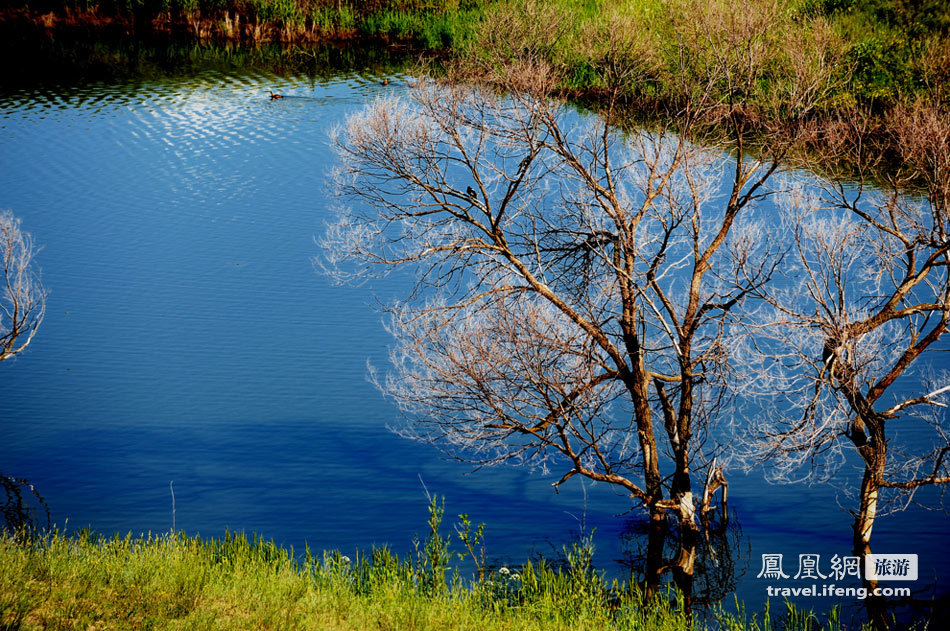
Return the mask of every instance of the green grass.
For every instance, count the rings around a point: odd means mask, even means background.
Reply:
[[[296,559],[294,552],[260,540],[230,533],[217,541],[179,535],[99,538],[85,534],[69,537],[54,533],[31,542],[0,533],[0,629],[368,629],[575,630],[683,630],[695,626],[667,595],[648,601],[624,585],[606,581],[589,567],[589,558],[576,546],[568,552],[566,566],[556,569],[545,563],[527,564],[517,570],[490,572],[483,582],[465,581],[456,574],[443,582],[421,558],[401,559],[384,547],[348,558],[336,552]],[[782,620],[747,615],[740,607],[733,613],[718,612],[716,620],[723,628],[738,631],[765,631],[773,629],[841,629],[834,615],[822,622],[813,615],[790,608]]]
[[[404,40],[413,41],[425,48],[434,50],[455,48],[468,40],[476,27],[481,12],[474,10],[449,12],[431,11],[418,12],[401,9],[386,9],[380,12],[368,15],[360,23],[360,31],[365,35],[386,38],[390,40]]]
[[[358,15],[355,9],[348,5],[341,5],[339,8],[327,6],[311,6],[309,13],[311,21],[319,31],[328,35],[332,35],[338,33],[352,31],[356,29]]]
[[[465,514],[454,527],[462,552],[454,552],[452,538],[441,534],[445,500],[429,499],[428,536],[414,539],[414,552],[401,559],[385,547],[348,557],[334,550],[315,558],[308,548],[302,556],[264,540],[228,532],[223,539],[204,539],[180,533],[102,538],[86,529],[70,537],[53,531],[40,534],[27,523],[15,532],[0,530],[0,629],[330,629],[349,630],[392,629],[551,630],[684,631],[703,628],[670,591],[648,599],[634,586],[607,580],[593,568],[593,539],[589,537],[564,548],[563,558],[556,566],[542,560],[513,569],[485,567],[483,523],[475,528]],[[835,610],[822,623],[815,615],[788,606],[781,624],[775,626],[767,608],[762,618],[749,617],[738,603],[734,612],[713,611],[716,627],[734,631],[768,631],[781,628],[806,631],[842,629]],[[463,578],[452,561],[471,558],[478,570],[471,579]]]

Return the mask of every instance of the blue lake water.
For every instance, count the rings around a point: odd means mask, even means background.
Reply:
[[[535,554],[553,555],[581,531],[595,531],[598,566],[618,577],[637,522],[625,497],[610,489],[573,480],[554,495],[549,478],[509,467],[472,472],[467,464],[443,460],[433,448],[403,440],[386,429],[400,421],[394,408],[367,380],[367,361],[385,368],[389,341],[374,299],[399,295],[409,285],[398,279],[360,287],[335,287],[311,263],[330,210],[325,176],[334,163],[327,132],[368,100],[406,88],[402,76],[383,88],[377,75],[364,69],[323,78],[262,72],[208,70],[174,78],[5,86],[0,94],[0,208],[13,210],[43,248],[38,258],[49,295],[46,318],[28,353],[0,365],[0,472],[29,478],[46,498],[55,523],[107,532],[166,532],[173,524],[169,481],[174,481],[177,528],[216,537],[227,528],[257,533],[284,545],[350,551],[385,542],[398,552],[410,550],[412,533],[423,533],[426,517],[425,489],[446,497],[447,517],[467,512],[475,522],[486,522],[488,556],[499,563],[518,563]],[[777,487],[732,471],[729,503],[738,520],[737,594],[754,608],[761,605],[768,582],[757,578],[763,553],[783,553],[792,574],[802,553],[849,555],[850,535],[849,497],[826,486]],[[874,551],[920,554],[920,589],[950,577],[946,514],[913,510],[879,519],[873,539]],[[278,102],[267,99],[269,88],[289,96]],[[802,598],[803,606],[827,606]]]

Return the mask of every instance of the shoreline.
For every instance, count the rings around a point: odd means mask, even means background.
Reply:
[[[131,9],[103,0],[93,0],[82,9],[65,3],[52,10],[26,8],[0,8],[0,28],[7,39],[7,55],[70,43],[166,43],[247,47],[250,51],[269,46],[312,57],[314,48],[366,46],[445,62],[481,53],[479,38],[497,20],[532,20],[517,4],[484,0],[458,0],[437,6],[422,2],[397,3],[385,0],[355,7],[343,1],[306,4],[297,0],[260,0],[228,1],[215,5],[208,0],[132,0]],[[770,40],[764,73],[744,99],[741,122],[751,141],[779,130],[807,132],[800,166],[842,168],[822,158],[823,146],[846,135],[848,142],[869,143],[880,158],[877,163],[885,175],[908,165],[901,137],[905,119],[922,111],[929,117],[950,118],[950,25],[950,9],[915,40],[906,40],[900,54],[875,52],[867,62],[859,59],[867,47],[889,33],[911,32],[911,26],[893,26],[869,11],[862,15],[825,8],[817,14],[802,12],[813,3],[786,7],[776,28],[779,36],[797,35],[815,40],[799,53],[805,61],[826,57],[831,66],[826,92],[814,110],[790,116],[780,99],[786,84],[798,81],[796,66],[779,44]],[[678,112],[691,105],[691,96],[678,87],[675,45],[664,28],[684,28],[668,15],[629,13],[606,16],[575,7],[565,0],[547,0],[535,11],[571,25],[571,31],[550,41],[547,33],[517,33],[523,41],[507,42],[511,48],[540,46],[544,61],[557,68],[561,81],[553,96],[577,103],[593,111],[613,106],[605,96],[601,76],[612,62],[591,38],[607,26],[631,31],[619,37],[628,54],[647,56],[642,76],[629,83],[620,102],[631,125],[674,120]],[[698,40],[689,51],[699,64],[716,62],[718,51]],[[741,33],[741,26],[727,26],[720,36],[730,41]],[[812,27],[831,29],[836,19],[839,34],[814,35]],[[766,12],[766,0],[756,0],[749,9]],[[910,60],[912,51],[927,51],[926,60]],[[7,73],[26,77],[31,69],[20,67]],[[896,59],[905,65],[901,69],[882,71]],[[635,33],[646,24],[651,32]],[[861,119],[860,130],[851,122]],[[895,3],[879,0],[884,7]]]

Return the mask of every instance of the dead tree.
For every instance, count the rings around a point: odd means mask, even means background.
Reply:
[[[3,286],[0,296],[0,361],[6,360],[23,351],[32,340],[44,316],[46,295],[34,259],[36,252],[31,235],[22,231],[19,220],[10,211],[0,211],[0,252],[2,256]]]
[[[500,96],[487,88],[418,81],[409,100],[380,100],[349,119],[336,141],[342,160],[336,183],[350,203],[324,238],[326,262],[341,279],[394,268],[412,268],[418,281],[413,297],[393,307],[394,369],[381,383],[409,419],[412,435],[482,464],[511,460],[564,471],[556,486],[577,475],[619,486],[648,508],[658,530],[667,510],[674,510],[687,537],[673,568],[690,576],[699,526],[690,473],[706,428],[722,401],[721,365],[727,355],[721,342],[726,318],[747,293],[768,279],[768,266],[745,278],[735,274],[753,235],[745,234],[736,219],[755,202],[775,163],[729,162],[680,136],[660,131],[621,135],[602,119],[572,114],[544,95],[524,92]],[[658,582],[663,559],[648,561],[649,582]],[[541,66],[529,70],[536,81],[548,71]],[[663,455],[670,457],[670,474],[663,473]],[[667,434],[666,454],[656,431]]]
[[[676,92],[691,97],[648,131],[619,131],[617,107],[626,89],[657,69],[636,41],[605,32],[598,62],[604,91],[598,116],[576,114],[553,97],[561,75],[543,52],[554,48],[563,21],[552,15],[533,15],[483,28],[487,53],[453,70],[453,83],[419,79],[407,97],[379,100],[348,119],[335,138],[341,161],[334,183],[344,202],[323,240],[324,266],[343,281],[396,269],[412,270],[416,290],[392,308],[393,370],[379,382],[409,420],[407,433],[459,457],[483,464],[511,461],[561,472],[555,487],[578,475],[622,488],[651,514],[646,580],[654,588],[667,568],[688,594],[700,533],[700,516],[713,500],[706,492],[699,511],[692,478],[718,451],[706,433],[729,394],[723,380],[730,355],[722,341],[732,314],[745,297],[769,280],[768,236],[749,217],[796,135],[793,125],[760,144],[756,158],[746,150],[750,111],[742,103],[767,65],[768,16],[732,11],[704,13],[704,27],[683,19],[682,76]],[[678,520],[679,552],[670,563],[663,561],[663,539],[668,511]],[[698,47],[727,54],[734,40],[743,52],[718,56],[698,73],[690,66]],[[801,81],[803,112],[820,81]],[[700,475],[722,487],[722,470]],[[545,10],[528,2],[527,12]]]
[[[950,183],[950,135],[946,115],[924,108],[903,112],[904,123],[897,125],[904,167],[891,173],[889,186],[866,186],[879,163],[881,154],[867,142],[869,117],[853,116],[825,139],[826,158],[842,159],[849,171],[829,180],[789,181],[783,215],[790,246],[782,280],[764,289],[764,307],[745,316],[746,342],[736,347],[735,356],[749,368],[741,387],[772,402],[767,412],[754,414],[752,447],[747,455],[767,463],[767,471],[778,481],[849,479],[840,471],[851,449],[859,458],[861,478],[854,491],[853,552],[862,557],[869,553],[872,528],[879,515],[906,507],[923,487],[950,484],[947,456],[950,449],[943,410],[950,390],[950,376],[935,370],[931,358],[950,322]],[[919,435],[922,426],[931,428],[927,442],[901,440],[911,427]]]

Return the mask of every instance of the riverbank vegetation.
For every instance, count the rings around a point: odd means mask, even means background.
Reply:
[[[950,6],[938,1],[772,0],[721,1],[663,0],[609,2],[605,0],[378,0],[358,3],[347,0],[1,0],[0,26],[18,55],[24,49],[44,49],[37,41],[75,39],[85,42],[112,37],[170,35],[179,40],[254,45],[281,43],[290,58],[306,59],[314,44],[338,41],[382,44],[394,50],[417,52],[445,62],[499,53],[484,47],[502,44],[514,55],[529,49],[557,72],[556,92],[600,109],[607,84],[616,85],[615,69],[637,68],[623,80],[622,100],[633,122],[653,118],[667,121],[695,104],[699,79],[720,76],[718,84],[700,87],[702,98],[717,97],[729,112],[743,111],[744,132],[770,134],[790,121],[811,126],[812,141],[802,145],[820,153],[804,158],[810,168],[838,159],[820,155],[822,145],[840,145],[839,136],[881,155],[886,169],[899,169],[907,163],[900,147],[900,123],[916,116],[950,119]],[[743,76],[723,75],[722,68],[739,69]],[[504,43],[491,36],[503,33]]]
[[[507,16],[527,10],[534,13],[543,28],[555,13],[567,28],[549,29],[548,61],[568,67],[564,88],[584,90],[597,87],[598,68],[611,61],[603,56],[603,32],[608,29],[615,35],[637,42],[637,54],[649,53],[652,75],[647,83],[653,90],[675,91],[676,74],[714,62],[716,56],[728,52],[713,46],[718,35],[733,35],[740,50],[742,29],[752,26],[768,29],[761,53],[770,56],[769,74],[762,77],[761,94],[747,96],[764,98],[770,85],[793,81],[802,70],[796,63],[830,64],[837,79],[824,105],[842,108],[859,102],[885,105],[922,95],[946,101],[950,62],[950,7],[941,1],[857,0],[746,0],[737,12],[727,10],[734,2],[696,2],[692,0],[609,1],[605,0],[550,0],[534,3],[493,0],[375,0],[367,3],[348,0],[2,0],[3,21],[28,20],[52,32],[75,27],[147,34],[156,30],[184,34],[195,38],[253,42],[278,41],[301,44],[328,39],[367,37],[455,54],[477,44],[476,36]],[[684,34],[707,40],[707,48],[691,46],[690,57],[684,57]],[[524,43],[512,40],[513,48]]]
[[[754,616],[741,610],[713,612],[708,623],[689,619],[668,593],[649,601],[625,584],[607,581],[590,566],[590,546],[579,544],[567,549],[562,563],[534,562],[519,568],[495,568],[481,582],[445,575],[448,558],[429,538],[414,559],[401,558],[384,547],[350,557],[330,551],[315,559],[309,552],[301,557],[270,542],[233,534],[214,540],[177,535],[98,538],[86,532],[73,537],[53,533],[33,540],[0,535],[0,629],[291,629],[356,630],[370,629],[573,630],[597,629],[677,631],[715,627],[737,631],[842,629],[836,612],[820,617],[785,605],[777,615]]]

